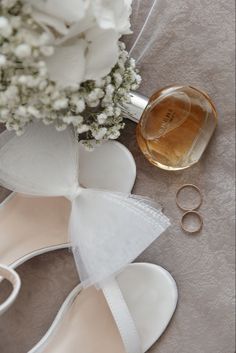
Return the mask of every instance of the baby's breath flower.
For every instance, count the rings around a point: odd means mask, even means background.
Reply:
[[[105,108],[107,109],[104,110],[107,116],[109,117],[114,115],[114,109],[112,105]]]
[[[63,98],[56,100],[53,104],[53,108],[56,110],[66,109],[68,105],[68,99],[64,98]]]
[[[12,29],[11,25],[6,17],[0,16],[0,35],[5,38],[6,38],[10,37],[12,33]]]
[[[95,81],[95,86],[99,88],[103,88],[104,87],[106,82],[105,79],[99,79]]]
[[[122,84],[123,80],[122,75],[121,76],[120,72],[116,71],[114,74],[115,83],[116,87],[118,87]]]
[[[84,140],[83,143],[84,147],[86,151],[91,152],[94,150],[95,145],[94,140]]]
[[[21,25],[21,18],[19,16],[15,16],[11,18],[10,23],[13,29],[18,29]]]
[[[97,143],[103,139],[115,139],[119,137],[120,131],[124,126],[120,105],[124,102],[128,102],[130,90],[138,87],[141,79],[135,67],[135,61],[129,58],[124,43],[119,42],[119,57],[117,63],[108,75],[97,80],[91,80],[61,88],[49,76],[47,64],[49,56],[53,55],[55,48],[52,44],[52,39],[50,34],[33,19],[31,5],[21,0],[0,0],[0,40],[1,44],[0,55],[0,72],[1,76],[0,91],[0,122],[5,123],[7,130],[14,130],[17,135],[24,133],[25,127],[35,120],[40,120],[46,125],[53,124],[58,131],[66,129],[68,125],[73,125],[78,134],[82,136],[88,149],[93,149],[94,145],[92,139]]]
[[[56,123],[55,126],[57,131],[64,131],[67,127],[68,125],[65,123],[63,123],[60,121]]]
[[[30,57],[31,55],[31,48],[28,44],[24,43],[19,45],[15,48],[14,52],[17,57],[21,59],[24,58]]]
[[[115,117],[119,117],[121,114],[121,109],[119,107],[115,107],[114,111],[114,115]]]
[[[63,122],[64,122],[69,125],[69,124],[73,124],[74,126],[78,126],[77,125],[82,123],[83,121],[83,116],[79,115],[77,116],[67,116],[63,117]]]
[[[87,132],[91,129],[90,128],[88,125],[84,124],[83,125],[79,125],[77,128],[77,132],[80,134]]]
[[[85,102],[83,98],[78,97],[78,95],[76,94],[74,94],[71,99],[71,105],[72,103],[75,107],[76,113],[82,113],[85,109]]]
[[[107,115],[104,113],[102,113],[98,115],[97,118],[99,124],[104,124],[107,119]]]
[[[0,53],[0,68],[6,65],[7,59],[6,61],[6,56],[5,55],[1,55]]]
[[[29,115],[37,119],[40,119],[41,115],[39,110],[32,106],[28,106],[27,109]]]
[[[8,118],[9,112],[9,110],[4,108],[5,109],[1,109],[0,112],[0,122],[5,123],[6,123]]]
[[[113,92],[114,94],[115,88],[112,84],[108,84],[110,85],[107,85],[106,90],[106,95],[108,96],[112,96]]]
[[[103,127],[98,129],[97,130],[92,132],[92,136],[97,140],[102,140],[107,132],[107,128]]]
[[[110,139],[117,139],[120,135],[120,131],[118,130],[111,132],[108,137]]]

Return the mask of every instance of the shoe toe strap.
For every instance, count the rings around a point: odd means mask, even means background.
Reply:
[[[126,351],[126,353],[143,353],[143,351],[139,334],[128,307],[126,303],[120,288],[116,280],[114,279],[109,279],[102,287],[103,293],[112,314],[115,322],[119,331],[121,337]]]
[[[12,304],[15,300],[19,292],[21,285],[21,281],[19,276],[16,272],[16,271],[5,265],[1,265],[0,263],[0,282],[4,279],[8,280],[12,285],[12,289],[13,288],[10,294],[6,300],[2,303],[0,305],[0,315],[4,313]]]

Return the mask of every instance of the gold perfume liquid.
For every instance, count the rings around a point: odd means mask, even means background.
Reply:
[[[154,94],[149,100],[142,114],[137,127],[137,139],[140,149],[148,160],[153,164],[163,169],[170,170],[179,170],[187,168],[198,162],[206,148],[217,125],[217,115],[215,107],[208,96],[201,91],[193,87],[187,86],[176,86],[165,88]]]

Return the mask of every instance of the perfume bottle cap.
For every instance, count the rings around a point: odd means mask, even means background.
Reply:
[[[138,123],[148,103],[148,98],[136,92],[131,92],[130,95],[130,102],[126,103],[123,103],[120,107],[122,111],[123,115],[123,117],[131,120],[137,123]]]

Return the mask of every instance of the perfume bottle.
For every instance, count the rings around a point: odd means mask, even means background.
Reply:
[[[214,105],[207,94],[194,87],[188,86],[172,86],[163,89],[155,93],[150,99],[135,93],[131,93],[131,102],[122,107],[124,116],[138,123],[137,130],[137,139],[139,147],[147,159],[153,164],[163,169],[175,171],[185,169],[191,166],[199,161],[209,142],[217,125],[217,113]]]

